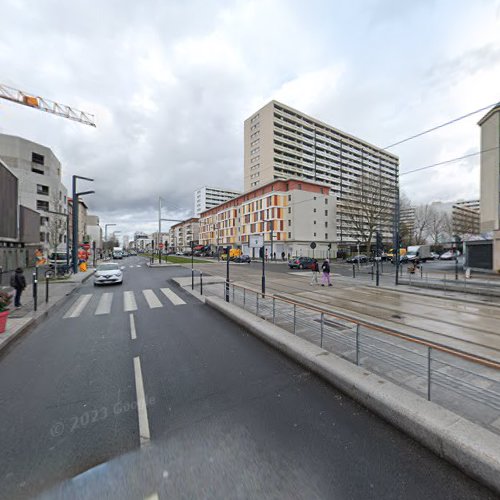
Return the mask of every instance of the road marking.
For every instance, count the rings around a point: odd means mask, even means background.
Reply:
[[[134,316],[131,312],[130,317],[130,323],[131,339],[134,340],[137,338],[136,334],[136,330]]]
[[[159,500],[159,498],[158,493],[154,493],[144,499],[145,500]]]
[[[150,289],[145,289],[144,291],[143,289],[143,294],[150,308],[159,308],[164,306],[162,304],[154,292]]]
[[[64,318],[72,318],[79,317],[83,310],[86,306],[90,300],[93,294],[84,294],[78,299],[63,317]]]
[[[137,268],[140,268],[142,266],[140,265],[136,265]]]
[[[113,293],[103,293],[99,301],[98,306],[95,312],[95,315],[100,315],[109,314],[111,310],[112,301],[113,295]]]
[[[125,312],[138,310],[137,309],[137,305],[135,299],[134,292],[132,291],[125,291],[124,294],[124,310]]]
[[[126,269],[125,268],[125,266],[123,265],[119,268],[122,270]]]
[[[182,299],[170,289],[168,288],[161,288],[162,293],[175,305],[179,305],[186,304],[186,302]]]
[[[141,368],[140,357],[134,357],[134,368],[136,391],[137,406],[139,423],[140,445],[143,446],[149,443],[150,439],[150,434],[147,411],[146,401]]]

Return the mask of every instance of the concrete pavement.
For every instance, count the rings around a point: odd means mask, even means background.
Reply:
[[[157,493],[158,498],[335,498],[418,498],[471,499],[494,498],[494,494],[322,381],[185,292],[172,286],[171,277],[190,277],[182,267],[151,269],[142,266],[140,259],[126,258],[124,285],[94,289],[89,281],[79,288],[62,308],[35,328],[3,356],[0,365],[0,391],[3,413],[0,422],[0,498],[28,498],[50,487],[42,498],[146,498]]]

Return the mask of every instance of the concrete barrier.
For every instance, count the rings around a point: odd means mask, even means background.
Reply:
[[[205,303],[244,327],[252,333],[321,377],[353,399],[360,403],[431,450],[437,455],[453,464],[470,476],[488,486],[500,495],[500,437],[493,433],[471,422],[388,381],[272,324],[217,297],[206,297]]]

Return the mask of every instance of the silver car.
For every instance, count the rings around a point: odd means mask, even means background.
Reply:
[[[98,265],[96,271],[94,275],[94,284],[95,286],[103,284],[123,284],[123,275],[122,271],[120,267],[117,263],[109,262],[107,263],[103,263]]]

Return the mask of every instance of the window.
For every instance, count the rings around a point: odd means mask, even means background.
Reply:
[[[46,241],[45,237],[46,239],[46,233],[40,232],[40,242],[44,242]]]
[[[315,209],[314,207],[313,212],[316,213],[316,208]]]
[[[32,153],[32,163],[35,163],[40,165],[44,165],[44,156],[40,154],[33,152]]]
[[[328,227],[328,223],[327,220],[325,223],[325,227]]]
[[[48,211],[49,209],[49,202],[47,201],[41,200],[37,200],[36,206],[37,210]]]
[[[288,220],[288,226],[291,226],[291,220]]]
[[[288,207],[288,213],[291,213],[291,207]]]
[[[32,172],[42,175],[44,175],[44,171],[35,167],[32,167],[31,170]]]
[[[314,225],[316,225],[316,220],[313,221]]]
[[[325,210],[325,216],[328,216],[328,210]]]
[[[325,240],[328,240],[328,233],[325,233]]]
[[[288,238],[291,238],[291,232],[288,232]]]
[[[37,184],[37,194],[45,195],[49,195],[49,187],[44,185]]]
[[[49,220],[49,218],[45,216],[41,216],[40,219],[40,225],[43,225],[48,224]]]
[[[316,237],[316,233],[312,233],[314,234],[314,237]]]
[[[325,204],[328,204],[328,198],[325,198]]]
[[[291,196],[289,193],[288,197],[288,201],[291,201]]]

